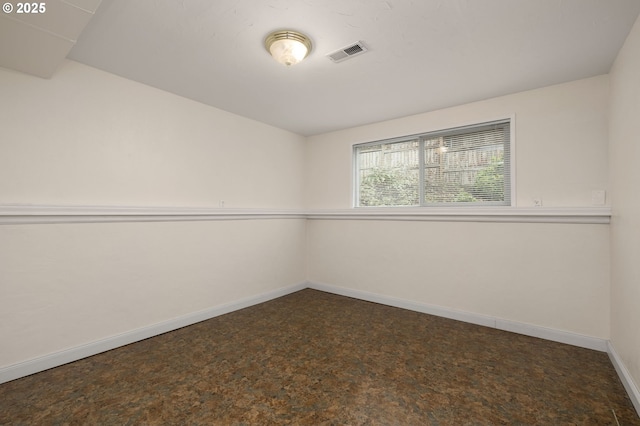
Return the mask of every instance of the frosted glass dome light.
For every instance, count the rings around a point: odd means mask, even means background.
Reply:
[[[291,66],[300,62],[310,53],[312,47],[310,39],[306,36],[298,32],[287,30],[282,30],[271,33],[265,40],[265,47],[273,57],[277,61],[287,66]]]

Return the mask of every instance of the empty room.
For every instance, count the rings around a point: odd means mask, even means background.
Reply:
[[[161,424],[640,425],[640,65],[640,0],[61,0],[27,3],[7,0],[0,15],[0,425],[73,424]]]

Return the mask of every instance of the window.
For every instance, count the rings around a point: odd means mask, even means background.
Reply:
[[[359,207],[374,206],[452,206],[511,205],[511,158],[510,119],[493,122],[362,144],[354,145],[355,165],[355,205]]]

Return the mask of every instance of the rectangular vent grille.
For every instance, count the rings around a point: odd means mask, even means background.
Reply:
[[[361,40],[355,43],[333,52],[326,55],[329,59],[335,63],[341,62],[345,60],[361,54],[367,52],[368,50]]]

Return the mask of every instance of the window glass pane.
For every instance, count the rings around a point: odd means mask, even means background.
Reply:
[[[386,142],[363,144],[355,147],[357,174],[357,205],[362,206],[470,205],[484,204],[497,205],[510,205],[510,124],[507,120],[453,129]]]
[[[360,148],[357,152],[359,187],[359,206],[412,206],[419,205],[419,141],[413,140],[387,144],[371,145]]]

